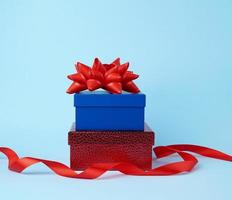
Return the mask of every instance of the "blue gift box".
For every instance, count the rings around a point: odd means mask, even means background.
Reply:
[[[144,130],[144,111],[146,99],[145,100],[145,95],[141,93],[135,94],[124,92],[121,94],[111,94],[107,92],[103,91],[99,91],[93,92],[83,91],[85,92],[76,93],[74,96],[74,105],[76,109],[76,130],[135,130]]]

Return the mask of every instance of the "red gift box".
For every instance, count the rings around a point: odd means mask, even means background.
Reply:
[[[68,140],[70,147],[70,165],[73,170],[82,170],[96,163],[128,162],[136,165],[141,168],[146,170],[151,169],[152,165],[152,147],[154,144],[154,132],[145,124],[145,131],[75,131],[74,126],[69,133]]]

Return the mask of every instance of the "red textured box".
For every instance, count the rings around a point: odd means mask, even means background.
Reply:
[[[134,164],[141,168],[146,170],[151,169],[152,163],[152,147],[154,144],[154,132],[145,124],[145,131],[76,131],[73,127],[69,133],[68,142],[70,146],[70,165],[73,170],[82,170],[95,163],[100,163],[125,162],[129,162]]]

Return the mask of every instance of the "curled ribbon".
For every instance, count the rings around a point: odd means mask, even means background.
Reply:
[[[120,62],[120,58],[118,58],[110,64],[102,64],[98,58],[95,58],[92,68],[84,64],[77,62],[75,66],[77,71],[78,72],[74,74],[68,75],[68,78],[73,81],[73,82],[66,92],[70,94],[77,93],[87,89],[91,91],[101,88],[108,91],[108,92],[118,94],[122,93],[122,90],[133,93],[137,93],[141,91],[139,89],[133,81],[139,77],[139,75],[135,74],[131,71],[128,71],[129,66],[129,62],[122,64]]]
[[[150,170],[145,171],[130,163],[97,163],[89,167],[79,174],[67,166],[61,163],[54,161],[30,157],[19,158],[19,157],[12,149],[5,147],[0,147],[0,152],[6,155],[9,162],[8,166],[9,170],[20,173],[32,165],[38,163],[43,163],[55,173],[60,176],[69,178],[90,179],[95,179],[99,177],[106,172],[110,170],[116,170],[122,173],[127,175],[146,176],[163,176],[172,175],[185,172],[190,172],[194,168],[198,161],[196,157],[191,154],[186,152],[192,152],[204,156],[211,158],[232,162],[232,156],[216,150],[209,148],[201,146],[186,144],[177,144],[179,145],[159,146],[154,148],[153,150],[157,158],[162,158],[170,155],[176,153],[184,160],[182,161],[170,163]]]

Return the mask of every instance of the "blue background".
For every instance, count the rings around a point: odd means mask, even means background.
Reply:
[[[232,115],[232,94],[231,90],[232,80],[232,38],[232,2],[228,0],[198,0],[194,1],[178,0],[151,1],[147,0],[135,1],[124,0],[118,1],[33,0],[0,0],[0,128],[0,146],[9,146],[16,150],[22,156],[35,156],[62,161],[68,164],[69,156],[69,151],[67,143],[67,132],[74,118],[73,97],[64,93],[70,83],[66,78],[67,74],[74,72],[74,63],[78,60],[90,65],[96,55],[104,62],[110,62],[117,57],[121,57],[123,61],[130,61],[131,69],[141,76],[136,82],[147,97],[146,120],[156,132],[156,145],[162,145],[180,143],[190,143],[208,146],[232,153],[231,141]],[[0,196],[9,199],[49,199],[53,197],[57,199],[75,199],[81,197],[81,199],[129,199],[153,198],[164,199],[231,199],[232,164],[224,162],[201,158],[197,169],[190,174],[170,177],[134,177],[122,176],[115,172],[110,172],[101,179],[95,181],[73,180],[61,178],[53,175],[43,165],[36,165],[26,171],[24,175],[16,174],[8,171],[6,161],[1,155],[0,174]],[[28,188],[30,194],[25,194]],[[167,161],[177,158],[173,157]]]

